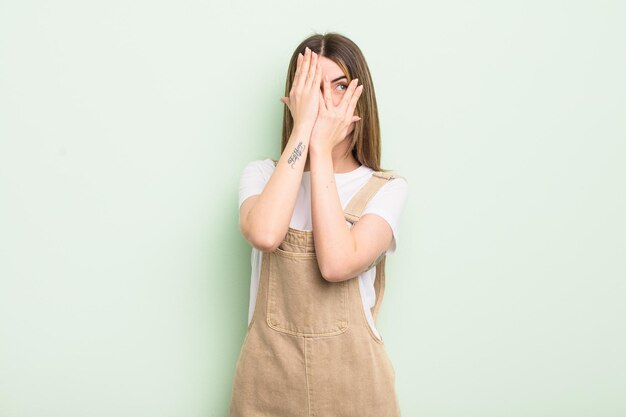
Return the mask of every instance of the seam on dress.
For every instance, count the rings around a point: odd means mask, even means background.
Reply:
[[[311,417],[311,408],[310,393],[310,389],[308,371],[307,348],[306,339],[307,338],[303,337],[304,350],[305,372],[306,386],[307,394],[307,398],[308,416]]]

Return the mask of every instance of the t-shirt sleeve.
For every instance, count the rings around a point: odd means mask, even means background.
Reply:
[[[393,236],[391,247],[387,250],[387,254],[392,254],[396,251],[399,232],[399,221],[405,207],[408,195],[408,181],[404,178],[394,178],[386,183],[372,198],[367,204],[361,216],[369,213],[376,214],[383,218],[390,226],[392,230]]]
[[[263,190],[274,170],[275,166],[271,159],[265,159],[263,160],[256,160],[248,163],[244,168],[241,174],[239,184],[239,208],[240,208],[245,199],[251,196],[261,194]]]

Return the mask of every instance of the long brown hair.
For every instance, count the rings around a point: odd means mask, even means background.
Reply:
[[[293,53],[289,63],[285,88],[285,97],[289,96],[297,65],[298,53],[304,54],[307,46],[316,54],[326,57],[336,63],[343,71],[347,78],[348,83],[354,78],[358,78],[359,84],[363,84],[364,88],[354,110],[354,115],[360,116],[361,120],[356,123],[350,138],[351,142],[349,148],[356,160],[376,171],[387,171],[380,168],[381,152],[380,127],[375,93],[369,69],[365,59],[359,47],[348,38],[335,32],[331,32],[324,34],[315,34],[302,41],[297,47]],[[287,105],[284,105],[281,154],[285,149],[293,128],[293,118]]]

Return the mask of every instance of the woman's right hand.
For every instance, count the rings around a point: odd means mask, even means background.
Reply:
[[[289,97],[283,97],[279,100],[287,105],[294,120],[294,127],[303,127],[311,129],[314,125],[318,112],[321,81],[321,67],[317,54],[313,52],[307,47],[304,54],[300,53],[298,55],[297,66]]]

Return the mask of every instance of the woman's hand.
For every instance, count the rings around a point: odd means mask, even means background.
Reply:
[[[353,114],[358,100],[363,90],[363,85],[357,86],[358,79],[353,79],[346,90],[338,106],[334,106],[328,76],[324,78],[324,88],[323,99],[320,94],[319,102],[320,100],[317,118],[311,134],[310,146],[311,150],[327,152],[332,152],[333,148],[346,138],[351,123],[361,120],[361,118]]]
[[[294,120],[294,127],[304,127],[311,129],[315,123],[318,112],[320,98],[321,72],[321,66],[319,62],[318,55],[306,47],[304,56],[300,53],[298,54],[297,67],[291,89],[288,97],[283,97],[279,100],[287,105]]]

